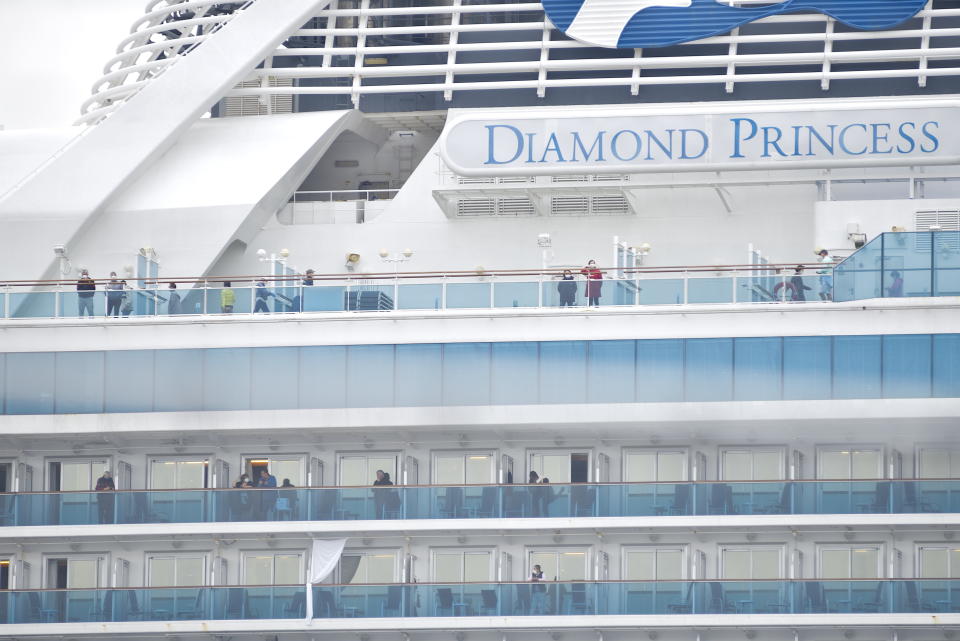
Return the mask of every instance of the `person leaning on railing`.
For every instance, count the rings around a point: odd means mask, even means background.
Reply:
[[[231,282],[223,282],[223,288],[220,292],[220,297],[221,313],[232,313],[235,305],[236,297],[235,293],[231,288]]]
[[[93,299],[96,288],[95,281],[91,278],[87,269],[83,269],[80,277],[77,282],[76,289],[78,293],[78,316],[82,318],[85,310],[91,318],[94,316],[93,306]]]

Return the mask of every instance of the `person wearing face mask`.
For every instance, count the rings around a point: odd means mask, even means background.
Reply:
[[[251,504],[249,491],[239,491],[233,498],[231,505],[231,520],[236,521],[245,521],[250,520],[250,508]],[[234,488],[242,490],[254,487],[248,474],[242,474],[234,484]]]
[[[559,297],[559,307],[571,307],[575,305],[577,286],[571,270],[565,269],[562,274],[560,281],[557,286]]]
[[[585,293],[588,299],[588,305],[594,307],[598,307],[601,294],[603,276],[601,271],[597,268],[595,260],[591,259],[580,272],[588,279],[585,288]]]

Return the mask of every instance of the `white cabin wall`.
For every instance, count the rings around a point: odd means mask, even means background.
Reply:
[[[866,201],[824,201],[816,203],[814,219],[815,229],[815,246],[831,249],[852,247],[848,237],[848,225],[858,225],[860,233],[865,233],[868,240],[884,232],[889,232],[893,226],[903,227],[908,231],[915,231],[915,216],[918,211],[939,210],[960,210],[960,199],[902,199],[900,200]]]

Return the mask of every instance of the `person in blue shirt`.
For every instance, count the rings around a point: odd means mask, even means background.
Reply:
[[[254,313],[261,312],[269,312],[267,302],[270,297],[275,297],[274,293],[266,288],[266,280],[261,279],[256,282],[256,301],[254,309]]]

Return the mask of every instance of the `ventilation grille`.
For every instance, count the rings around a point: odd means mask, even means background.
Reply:
[[[629,215],[630,211],[626,198],[622,196],[567,196],[551,198],[550,216],[593,216],[616,215]]]
[[[626,198],[622,196],[556,196],[549,199],[549,209],[546,215],[555,216],[614,216],[631,214]],[[457,200],[456,217],[512,217],[535,216],[537,212],[529,198],[525,197],[471,198]]]
[[[488,198],[462,199],[457,202],[457,217],[509,217],[532,216],[536,214],[530,198]]]
[[[255,96],[232,96],[224,99],[222,116],[229,117],[275,114],[286,114],[293,113],[293,94],[281,94],[283,95]],[[270,87],[293,87],[293,78],[279,78],[270,76],[268,79]],[[262,86],[260,79],[250,79],[237,84],[237,88],[258,88]]]
[[[916,212],[914,229],[918,232],[925,232],[938,227],[940,231],[960,231],[960,210],[926,210]],[[938,249],[960,250],[960,234],[945,234],[937,238]],[[915,247],[917,251],[929,252],[931,248],[931,236],[926,234],[915,234]]]

